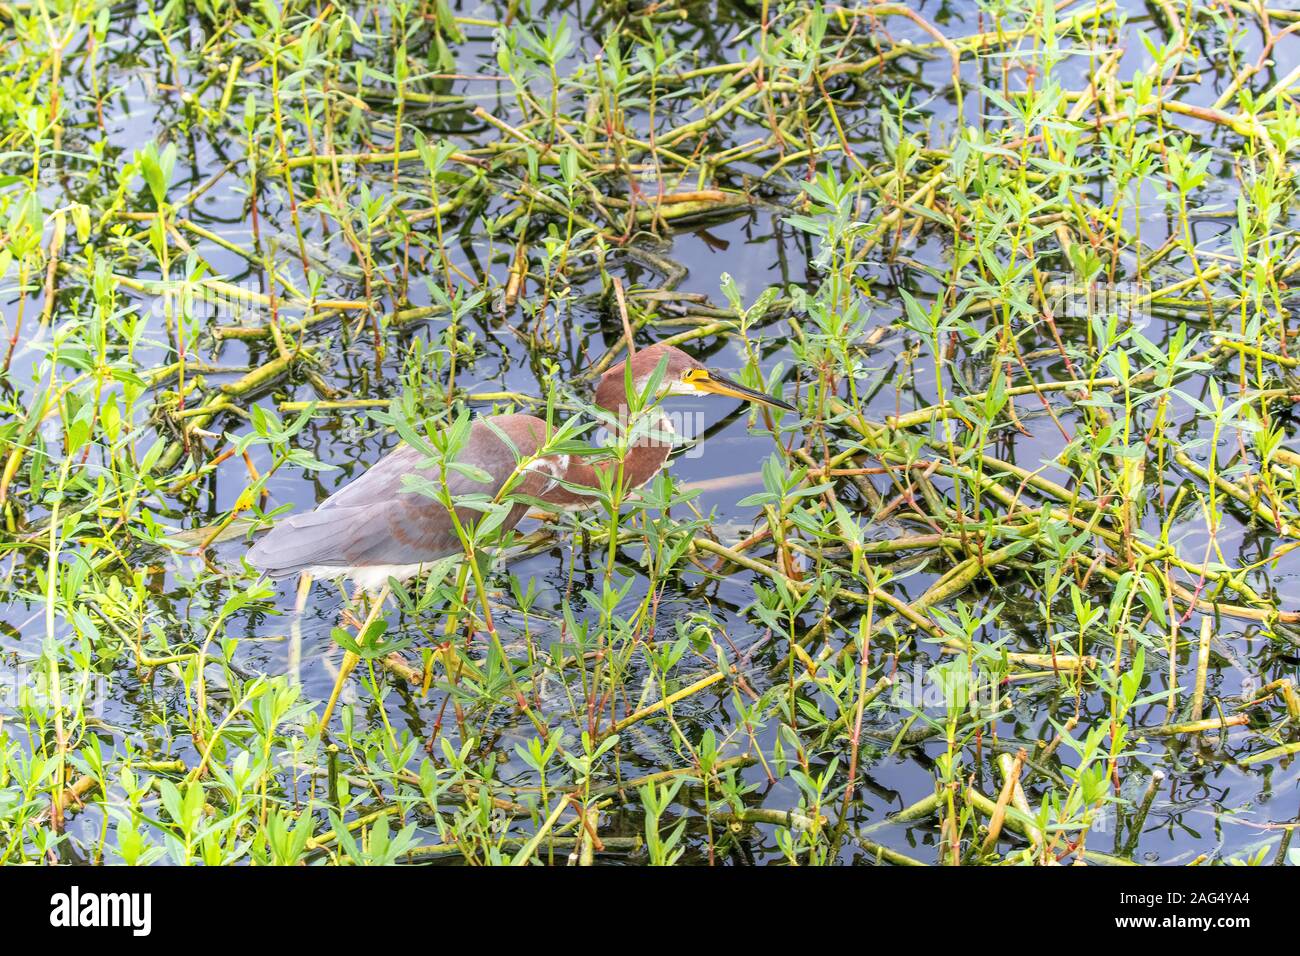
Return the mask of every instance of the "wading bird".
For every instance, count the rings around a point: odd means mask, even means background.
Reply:
[[[463,550],[448,510],[435,500],[402,488],[406,474],[438,482],[438,466],[421,467],[425,454],[404,444],[307,513],[284,518],[248,551],[248,562],[274,579],[305,572],[316,578],[345,578],[374,593],[392,577],[402,582],[419,573],[426,564]],[[534,458],[546,443],[546,422],[530,415],[507,414],[476,420],[456,460],[491,478],[480,482],[461,471],[449,471],[446,482],[451,495],[496,495],[514,475],[520,459]],[[792,411],[790,404],[743,385],[705,366],[674,346],[654,345],[637,352],[630,360],[633,387],[640,395],[663,361],[660,395],[720,395]],[[537,499],[560,508],[580,508],[596,504],[597,469],[613,467],[612,461],[590,464],[572,455],[541,457],[525,467],[511,494]],[[657,420],[629,448],[622,463],[626,488],[644,485],[663,469],[672,446],[672,427],[656,407]],[[603,373],[595,393],[595,404],[624,424],[628,419],[624,362]],[[517,525],[528,505],[516,504],[503,524],[503,531]],[[479,512],[457,507],[457,517],[468,526]]]
[[[247,552],[249,563],[275,579],[305,572],[313,578],[346,579],[367,592],[379,592],[359,635],[364,635],[387,594],[388,579],[408,580],[434,561],[464,551],[450,510],[437,500],[404,488],[404,476],[440,482],[440,468],[417,449],[403,444],[310,512],[283,519]],[[570,455],[538,456],[546,448],[547,426],[543,419],[521,414],[503,414],[475,420],[454,461],[465,468],[446,472],[447,489],[453,499],[467,495],[497,497],[510,481],[509,495],[540,500],[556,508],[577,509],[597,504],[598,470],[618,467],[612,461],[589,463]],[[661,344],[645,348],[603,374],[595,391],[595,405],[614,417],[616,429],[629,423],[625,366],[630,363],[632,386],[640,396],[658,374],[658,399],[670,395],[719,395],[792,411],[790,404],[745,386],[705,366],[677,348]],[[672,447],[673,429],[656,404],[649,413],[655,417],[646,429],[635,428],[622,462],[624,486],[629,489],[644,485],[662,470]],[[326,725],[344,679],[358,660],[349,650],[321,725]],[[502,524],[502,531],[515,527],[529,506],[516,502]],[[454,508],[461,527],[469,526],[483,514],[468,507]]]

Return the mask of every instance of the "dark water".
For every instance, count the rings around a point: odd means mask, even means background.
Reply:
[[[1294,820],[1300,810],[1293,762],[1238,767],[1236,758],[1263,748],[1258,738],[1240,728],[1187,741],[1137,740],[1126,777],[1139,794],[1152,768],[1166,774],[1133,858],[1156,863],[1183,863],[1199,855],[1241,855],[1276,840],[1265,825]],[[145,140],[174,138],[180,155],[171,197],[181,197],[245,155],[243,144],[227,133],[175,136],[182,107],[176,92],[158,88],[168,71],[156,44],[142,44],[143,27],[121,6],[103,51],[114,92],[105,100],[103,132],[92,124],[88,82],[74,72],[65,80],[65,95],[78,104],[63,147],[74,155],[100,140],[122,162]],[[778,177],[761,195],[772,204],[681,228],[651,250],[687,268],[678,291],[704,294],[720,306],[719,275],[732,274],[748,303],[770,285],[814,284],[813,243],[782,220],[798,182]],[[708,429],[702,455],[681,454],[672,465],[677,479],[705,487],[696,503],[724,542],[745,536],[756,513],[735,503],[762,487],[757,471],[774,448],[731,403],[674,398],[672,410],[699,415]],[[947,245],[925,233],[894,262],[875,255],[868,267],[875,282],[870,327],[889,330],[868,354],[869,382],[884,378],[869,404],[877,417],[929,404],[935,397],[930,363],[901,364],[907,338],[889,327],[900,317],[899,287],[921,294],[943,288],[923,267],[946,268]],[[343,603],[334,589],[318,584],[299,625],[288,615],[240,614],[229,623],[228,636],[241,638],[234,663],[242,673],[289,674],[315,702],[327,698],[342,651],[330,637]],[[868,162],[882,158],[882,89],[916,85],[908,127],[944,144],[958,123],[946,57],[904,58],[857,87],[856,106],[842,117],[855,151]],[[374,462],[398,440],[359,412],[317,412],[297,442],[339,469],[315,477],[283,467],[269,484],[271,502],[306,509]],[[739,572],[718,583],[673,583],[658,606],[657,631],[671,633],[675,622],[705,610],[726,633],[758,690],[769,685],[773,651],[751,613],[752,579]],[[1217,620],[1208,694],[1223,697],[1297,671],[1297,637],[1225,618]],[[931,792],[941,741],[908,745],[890,756],[887,737],[869,741],[852,827],[869,824]],[[184,701],[173,676],[161,672],[146,686],[124,668],[102,714],[112,744],[128,738],[149,751],[196,761],[189,738],[174,738],[155,715]],[[396,337],[379,363],[367,332],[346,345],[336,325],[323,358],[325,380],[353,399],[396,395],[410,341],[436,342],[445,320],[433,318]],[[544,394],[551,383],[508,327],[523,317],[485,307],[471,316],[480,352],[458,379],[467,390]],[[542,646],[552,639],[566,598],[580,621],[599,618],[580,596],[584,587],[599,589],[599,577],[563,538],[553,549],[513,563],[509,573],[536,582],[540,595],[531,626]],[[618,320],[579,298],[601,287],[595,279],[579,287],[555,356],[565,380],[573,381],[622,334]],[[962,600],[1003,611],[980,635],[989,640],[1009,634],[1011,648],[1039,652],[1045,644],[1035,594],[1010,573],[1000,587],[970,590]],[[694,5],[687,21],[661,26],[702,65],[737,57],[728,41],[754,14],[742,4]],[[249,477],[245,464],[238,457],[223,463],[192,504],[164,496],[148,504],[159,521],[178,529],[206,527],[234,506]],[[997,731],[1001,748],[1051,737],[1074,703],[1054,682],[1025,684]],[[191,589],[198,559],[175,558],[153,582],[156,607],[166,627],[200,626],[220,589]],[[196,223],[242,246],[252,243],[252,230],[238,166],[186,211]],[[1017,407],[1031,434],[1002,430],[993,455],[1036,469],[1060,452],[1064,440],[1037,404],[1023,399]],[[39,656],[43,631],[40,606],[16,600],[1,608],[5,665],[17,675]],[[645,724],[622,737],[623,772],[631,777],[681,763],[661,725]],[[1188,120],[1187,125],[1220,151],[1211,183],[1198,197],[1200,214],[1230,211],[1235,201],[1231,133]],[[258,204],[263,242],[274,239],[276,266],[304,286],[289,210],[274,192]],[[679,725],[695,741],[710,727],[723,738],[737,726],[729,691],[709,691],[678,706]],[[407,121],[465,147],[499,136],[460,109],[426,113],[412,105]],[[387,697],[387,717],[395,728],[426,738],[445,702],[398,690]],[[1218,539],[1230,562],[1259,562],[1276,543],[1229,512]],[[197,359],[236,368],[265,361],[268,347],[199,335]],[[1251,583],[1289,611],[1300,607],[1295,559],[1253,572]],[[509,758],[497,774],[507,784],[536,782],[512,751],[535,732],[524,720],[500,726],[492,750]],[[354,255],[338,231],[308,213],[301,218],[314,259],[348,266]],[[952,37],[988,28],[972,4],[925,2],[917,8]],[[870,838],[929,861],[938,832],[929,823],[873,830]],[[471,26],[456,53],[460,73],[497,74],[490,29]],[[469,273],[487,252],[477,223],[448,221],[451,260]],[[1200,59],[1200,82],[1180,86],[1183,101],[1208,106],[1232,77],[1219,56]],[[788,810],[800,796],[788,778],[772,785],[759,767],[744,771],[755,806]],[[575,69],[598,46],[600,5],[567,10],[579,48],[559,72]],[[1120,78],[1148,63],[1136,31],[1160,29],[1147,5],[1131,3]],[[449,89],[503,118],[515,112],[502,83],[455,79]],[[42,184],[46,209],[86,197],[76,158]],[[191,236],[196,250],[232,283],[260,281],[244,258]],[[1199,561],[1207,543],[1204,521],[1195,508],[1185,510],[1170,535],[1184,557]],[[963,63],[965,123],[976,122],[985,105],[974,86],[998,68],[995,58]],[[1142,202],[1141,238],[1150,249],[1162,245],[1172,225],[1153,190]],[[737,862],[780,859],[772,827],[755,827],[729,857]],[[724,370],[743,364],[736,344],[706,338],[689,347]],[[309,381],[280,380],[258,399],[262,404],[319,398]],[[661,279],[634,257],[611,255],[609,270],[630,283],[652,286]],[[1195,237],[1204,249],[1226,249],[1229,219],[1197,216]],[[781,319],[768,328],[767,368],[779,362],[799,378]],[[43,341],[20,344],[13,382],[29,393]],[[350,300],[365,293],[348,268],[331,268],[323,295]],[[1081,53],[1059,64],[1054,75],[1066,90],[1086,86],[1090,60]],[[1209,423],[1183,403],[1173,431],[1187,441],[1208,436]],[[639,813],[614,807],[602,825],[602,835],[638,834]],[[143,367],[170,362],[157,322],[136,357]],[[913,599],[945,568],[924,564],[895,586]],[[973,391],[988,380],[988,366],[959,352],[956,372]],[[499,607],[508,646],[520,647],[522,622],[506,592]],[[367,691],[354,679],[344,696],[368,722],[380,720]],[[894,17],[888,31],[897,40],[929,41],[915,24]],[[923,647],[900,663],[917,675],[940,656]],[[728,129],[719,150],[760,135],[742,121]],[[688,832],[692,859],[704,858],[704,826],[696,815]],[[1300,41],[1292,34],[1273,53],[1278,64],[1296,63]],[[501,18],[505,3],[458,6],[463,15]],[[1083,723],[1105,719],[1106,701],[1084,696]],[[1143,331],[1159,342],[1178,324],[1157,315]],[[371,167],[364,178],[376,192],[387,190],[390,167]],[[1138,724],[1154,727],[1164,719],[1161,703],[1139,709]],[[1242,56],[1252,60],[1261,43],[1258,29],[1245,27]],[[20,560],[7,577],[30,588],[35,567]],[[1151,659],[1147,693],[1162,689],[1164,662]],[[1061,378],[1059,363],[1045,358],[1033,366],[1041,379]],[[417,273],[409,293],[416,306],[431,301]],[[645,595],[640,579],[619,610],[630,613]],[[981,790],[997,793],[990,765],[979,762]],[[728,174],[762,175],[763,160],[730,167]],[[1098,824],[1088,845],[1109,851],[1110,833]],[[10,278],[4,285],[5,319],[11,322],[16,295]],[[1076,410],[1058,401],[1056,411],[1067,428],[1080,420]],[[869,530],[872,537],[892,537],[906,529],[888,522]],[[558,19],[567,4],[533,10],[537,21]],[[237,433],[247,425],[232,415],[209,427]],[[1207,379],[1191,379],[1180,386],[1204,400]],[[220,559],[237,562],[241,544],[218,545]],[[758,732],[765,751],[772,747],[777,721]],[[277,602],[289,613],[294,589],[282,584]],[[503,214],[513,205],[493,196],[486,213]],[[682,799],[698,815],[703,794],[690,792]],[[866,851],[850,842],[843,859],[866,859]],[[1150,508],[1146,528],[1158,532],[1161,517]],[[821,766],[835,753],[833,747],[809,757]],[[503,282],[508,263],[497,260],[490,271]],[[419,625],[389,616],[402,634]],[[265,470],[269,456],[255,449],[253,463]],[[97,827],[93,813],[84,815],[88,838]],[[1066,481],[1065,471],[1048,468],[1045,476]],[[143,263],[137,278],[156,278]],[[1138,228],[1129,208],[1124,228]],[[888,731],[897,713],[874,729]]]

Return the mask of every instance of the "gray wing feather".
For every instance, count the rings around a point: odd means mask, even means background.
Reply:
[[[408,445],[402,445],[387,454],[378,462],[354,480],[336,491],[317,506],[317,510],[367,506],[382,498],[387,498],[400,492],[403,475],[420,473],[432,478],[429,472],[420,472],[417,466],[423,458],[422,453]]]
[[[281,577],[293,574],[312,566],[348,566],[352,563],[343,559],[347,543],[367,537],[367,522],[373,522],[374,511],[357,508],[342,509],[330,508],[292,516],[282,519],[250,549],[247,555],[249,562],[272,577]]]
[[[284,518],[248,551],[249,562],[273,577],[287,576],[314,566],[341,568],[425,563],[458,552],[462,549],[447,511],[439,502],[415,491],[403,491],[403,475],[418,475],[437,483],[438,469],[417,467],[425,456],[407,445],[388,454],[360,477],[337,491],[311,512]],[[484,470],[493,477],[489,482],[476,481],[458,471],[448,471],[447,484],[453,497],[472,495],[495,497],[515,467],[515,454],[487,425],[475,421],[469,440],[457,460]],[[529,472],[517,488],[520,494],[537,496],[545,478]],[[528,441],[530,424],[522,436],[510,435],[522,455],[532,454],[537,445]],[[483,513],[473,508],[456,508],[461,524],[473,524]],[[511,527],[519,521],[527,507],[515,505],[504,526]],[[504,416],[520,420],[526,416]]]

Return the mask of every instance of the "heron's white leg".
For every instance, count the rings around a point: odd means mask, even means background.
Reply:
[[[295,614],[301,614],[305,608],[306,603],[309,595],[313,579],[311,573],[304,573],[300,575],[297,596],[295,606]]]
[[[310,591],[312,580],[310,574],[302,574],[300,578],[294,612],[290,624],[290,638],[288,650],[288,673],[291,683],[296,686],[301,684],[300,678],[302,643],[301,620]]]
[[[346,679],[359,662],[360,657],[352,651],[346,651],[332,692],[321,720],[321,734],[324,735]],[[357,631],[357,644],[362,642],[371,625],[377,618],[389,594],[389,586],[385,584],[374,598],[366,618]]]

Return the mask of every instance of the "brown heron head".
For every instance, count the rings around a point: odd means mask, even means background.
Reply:
[[[662,367],[656,398],[671,395],[718,395],[789,411],[797,411],[789,403],[742,384],[726,374],[706,366],[678,348],[664,344],[657,344],[639,350],[628,360],[612,367],[602,375],[596,390],[596,405],[613,411],[626,404],[626,375],[629,364],[633,387],[641,394]]]

